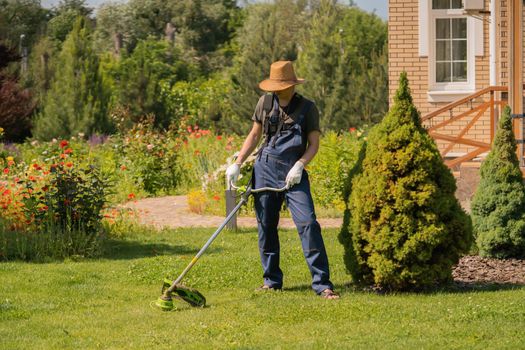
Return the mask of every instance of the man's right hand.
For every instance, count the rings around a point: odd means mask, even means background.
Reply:
[[[236,183],[238,178],[240,174],[240,165],[236,163],[234,163],[227,168],[226,173],[226,177],[228,184],[235,183]]]

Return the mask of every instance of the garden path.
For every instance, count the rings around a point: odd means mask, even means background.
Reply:
[[[187,203],[187,196],[165,196],[167,197],[147,198],[127,203],[126,206],[137,211],[139,220],[143,224],[153,225],[158,228],[167,227],[171,228],[184,227],[217,227],[224,221],[225,217],[219,216],[200,215],[190,212]],[[339,228],[342,224],[342,218],[319,218],[318,220],[321,226],[327,228]],[[255,217],[238,217],[237,222],[239,227],[256,227],[257,223]],[[285,228],[296,228],[291,218],[281,218],[280,223],[280,227]]]

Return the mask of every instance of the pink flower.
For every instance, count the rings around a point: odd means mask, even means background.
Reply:
[[[153,144],[149,144],[146,146],[148,150],[152,150],[154,147],[154,145]]]

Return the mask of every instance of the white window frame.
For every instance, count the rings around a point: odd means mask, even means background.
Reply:
[[[419,0],[419,36],[419,56],[428,58],[428,102],[450,102],[469,95],[475,92],[475,87],[476,57],[484,56],[484,42],[483,21],[465,15],[463,9],[454,9],[432,10],[432,0]],[[467,58],[468,64],[467,79],[467,83],[436,83],[435,80],[435,48],[436,42],[435,35],[436,25],[435,18],[453,18],[455,17],[467,17]]]
[[[450,91],[456,91],[461,92],[465,91],[472,92],[475,90],[475,45],[474,38],[475,28],[472,21],[467,16],[463,15],[463,10],[432,10],[429,17],[430,21],[429,36],[430,36],[429,45],[429,54],[428,58],[429,64],[429,92],[436,91],[441,91],[445,92]],[[467,82],[450,82],[444,83],[436,82],[436,20],[444,18],[450,19],[459,18],[465,18],[467,21]]]

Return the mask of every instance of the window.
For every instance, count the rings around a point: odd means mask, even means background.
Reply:
[[[462,0],[432,0],[432,9],[461,9],[462,7]]]
[[[462,6],[462,0],[430,0],[429,5],[429,19],[428,31],[429,39],[428,51],[429,73],[429,100],[434,102],[451,101],[457,98],[455,95],[473,91],[475,87],[475,55],[477,51],[474,41],[476,30],[476,24],[463,13]]]
[[[435,23],[436,27],[435,56],[436,69],[435,70],[435,79],[437,83],[452,82],[467,82],[467,68],[468,64],[467,57],[467,18],[438,18]]]

